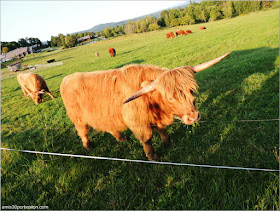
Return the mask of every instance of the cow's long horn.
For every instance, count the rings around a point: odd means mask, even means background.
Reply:
[[[229,52],[217,58],[207,62],[197,65],[192,67],[194,72],[196,73],[208,68],[217,63],[227,56],[231,53],[233,52]]]
[[[154,82],[144,87],[140,90],[134,94],[122,103],[124,104],[129,102],[141,96],[150,92],[155,91],[156,87],[156,85]]]
[[[40,91],[37,93],[43,94],[46,92],[44,91]]]

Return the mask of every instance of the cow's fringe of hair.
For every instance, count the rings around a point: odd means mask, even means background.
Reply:
[[[172,98],[174,97],[179,99],[176,99],[182,102],[188,101],[190,99],[191,91],[193,92],[197,92],[198,86],[196,82],[194,77],[194,73],[191,68],[185,68],[179,67],[168,71],[160,76],[157,80],[157,90],[158,90],[168,98]]]

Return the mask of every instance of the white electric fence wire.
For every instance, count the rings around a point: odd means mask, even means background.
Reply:
[[[141,163],[156,164],[167,165],[182,166],[201,167],[211,168],[226,169],[244,170],[253,171],[258,171],[275,172],[279,172],[280,170],[272,169],[265,169],[253,168],[239,167],[219,166],[208,165],[198,164],[175,163],[171,162],[164,162],[152,161],[138,160],[126,159],[116,158],[102,157],[92,156],[82,155],[64,154],[60,153],[44,152],[37,151],[23,150],[13,149],[5,148],[1,148],[1,150],[6,150],[22,152],[29,153],[38,154],[49,155],[60,156],[69,157],[84,158],[93,159],[104,160],[119,161],[132,162]]]

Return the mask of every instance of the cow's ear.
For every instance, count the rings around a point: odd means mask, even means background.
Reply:
[[[154,81],[152,80],[145,80],[147,81],[143,81],[141,84],[141,88],[145,87],[145,86],[149,85]]]

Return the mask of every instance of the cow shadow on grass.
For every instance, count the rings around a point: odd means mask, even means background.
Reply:
[[[121,65],[116,66],[116,68],[120,68],[127,65],[132,64],[140,64],[146,61],[142,59],[136,59],[138,60],[133,60],[129,62],[125,63]]]
[[[44,79],[46,80],[46,81],[50,79],[52,79],[58,77],[62,75],[65,75],[61,73],[61,74],[54,75],[50,77]]]

